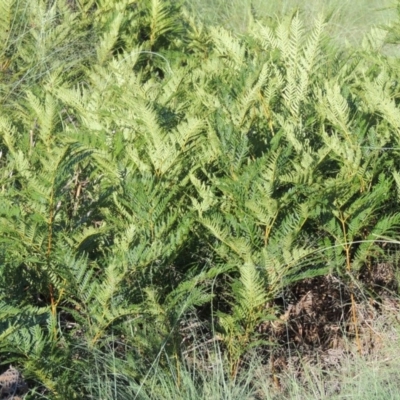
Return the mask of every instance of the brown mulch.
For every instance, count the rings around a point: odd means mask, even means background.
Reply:
[[[291,371],[291,375],[301,380],[305,363],[309,365],[319,365],[324,372],[339,368],[345,356],[350,357],[357,353],[365,356],[378,353],[382,343],[381,329],[390,330],[390,326],[395,322],[400,323],[397,319],[400,314],[400,301],[397,293],[398,287],[394,265],[389,263],[378,263],[361,272],[358,279],[346,279],[346,283],[341,279],[332,275],[314,278],[300,282],[287,290],[284,296],[276,301],[279,311],[276,321],[269,321],[260,325],[259,331],[269,341],[278,345],[266,349],[265,355],[270,373],[278,389],[280,388],[279,375],[284,372]]]

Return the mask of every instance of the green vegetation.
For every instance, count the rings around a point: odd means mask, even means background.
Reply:
[[[394,20],[396,16],[394,9],[394,2],[390,0],[328,0],[324,1],[314,0],[287,0],[283,1],[247,0],[207,0],[201,1],[187,0],[184,5],[200,20],[207,25],[222,25],[238,33],[245,33],[254,18],[270,24],[278,17],[292,13],[294,10],[298,10],[307,22],[312,22],[314,18],[320,14],[328,16],[326,31],[337,44],[347,41],[354,44],[361,41],[363,36],[368,33],[373,26],[379,26]]]
[[[225,24],[230,11],[221,2],[212,14],[185,2],[161,0],[56,0],[0,0],[0,237],[0,364],[20,367],[32,389],[27,398],[65,399],[94,398],[115,399],[292,398],[344,396],[344,390],[364,397],[397,392],[392,358],[367,394],[362,386],[343,380],[331,390],[340,371],[369,377],[368,359],[353,354],[367,352],[383,338],[399,337],[395,322],[391,332],[386,327],[397,307],[385,313],[386,306],[397,301],[396,241],[400,226],[400,120],[399,97],[400,64],[395,55],[400,33],[400,7],[387,10],[393,23],[367,32],[362,16],[359,23],[367,33],[361,41],[360,30],[343,32],[350,44],[340,41],[335,26],[347,12],[347,2],[336,14],[334,3],[320,14],[289,9],[262,10],[260,4],[234,15],[247,15],[244,23]],[[305,360],[311,351],[322,360],[316,382],[300,387],[302,381],[317,373]],[[332,348],[341,350],[341,362],[329,369],[323,360]],[[294,359],[302,373],[291,373],[290,366]],[[373,328],[370,314],[376,323],[385,318],[381,328]],[[384,343],[378,354],[385,354],[391,343]],[[366,21],[375,20],[367,11]],[[322,387],[324,379],[334,383]]]

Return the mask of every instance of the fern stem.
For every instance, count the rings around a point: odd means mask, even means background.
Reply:
[[[50,257],[52,249],[53,224],[54,215],[53,202],[54,195],[54,191],[52,189],[50,199],[49,215],[48,234],[48,242],[46,258],[47,258],[47,265],[48,271],[50,268]],[[49,286],[49,291],[50,299],[51,311],[53,318],[56,318],[56,314],[57,312],[56,307],[56,303],[54,299],[54,288],[52,283],[50,281]],[[54,338],[57,335],[56,328],[54,328]]]
[[[270,109],[268,105],[264,100],[264,95],[263,97],[261,90],[258,94],[259,98],[261,102],[264,114],[267,119],[267,122],[272,135],[273,137],[275,134],[273,127],[273,122]]]
[[[356,310],[356,305],[354,297],[353,288],[353,282],[351,282],[350,285],[351,304],[352,314],[352,320],[355,332],[355,335],[357,346],[358,351],[361,355],[361,345],[359,336],[358,325]],[[346,217],[345,219],[341,213],[340,217],[340,221],[342,225],[342,228],[345,241],[344,245],[346,254],[346,269],[349,274],[351,273],[351,260],[350,255],[351,243],[349,244],[347,239],[346,222]]]
[[[355,331],[355,332],[357,347],[359,353],[360,355],[362,350],[359,336],[359,334],[357,321],[356,306],[353,292],[351,292],[351,296],[352,312],[352,318]]]
[[[273,227],[274,224],[277,218],[279,211],[277,211],[272,221],[269,225],[270,226],[266,226],[265,230],[264,239],[264,245],[266,246],[268,243],[269,236]]]
[[[56,314],[56,310],[54,298],[54,288],[52,284],[50,282],[49,287],[50,298],[51,304],[51,309],[52,315],[54,318]]]

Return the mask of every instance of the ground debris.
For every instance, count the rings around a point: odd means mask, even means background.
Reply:
[[[19,371],[11,366],[4,373],[0,375],[0,400],[22,400],[22,396],[28,392],[28,386],[23,379]]]

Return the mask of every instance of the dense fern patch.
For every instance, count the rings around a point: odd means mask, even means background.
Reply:
[[[89,396],[90,388],[79,379],[79,374],[96,364],[95,356],[113,350],[113,365],[103,364],[107,375],[116,366],[134,382],[138,396],[155,364],[164,371],[180,370],[195,339],[187,330],[196,314],[206,339],[220,341],[230,376],[235,378],[249,350],[259,345],[267,353],[274,345],[268,324],[288,312],[281,300],[290,291],[301,300],[305,294],[297,285],[337,277],[346,287],[349,303],[345,309],[355,328],[352,333],[359,341],[355,308],[364,284],[372,299],[376,286],[371,277],[386,242],[398,236],[400,216],[396,209],[400,187],[399,147],[398,62],[380,54],[373,36],[368,37],[362,49],[338,49],[326,35],[324,18],[317,18],[310,29],[297,13],[269,25],[255,21],[247,33],[239,36],[221,27],[206,29],[185,14],[176,2],[153,0],[139,2],[117,1],[3,1],[0,5],[0,34],[4,45],[0,53],[0,185],[0,240],[1,364],[18,363],[38,393],[47,398],[69,399]]]

